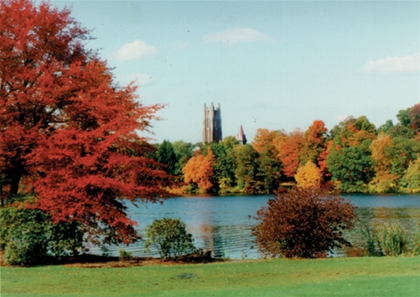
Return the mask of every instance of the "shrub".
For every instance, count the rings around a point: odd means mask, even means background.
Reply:
[[[128,252],[124,250],[120,250],[119,253],[119,260],[122,261],[128,261],[132,259],[132,257],[133,257],[131,252]]]
[[[409,252],[409,241],[406,233],[404,229],[399,225],[395,223],[387,224],[383,226],[378,227],[376,231],[377,233],[377,241],[379,249],[384,255],[389,256],[397,256]]]
[[[375,233],[375,230],[369,225],[362,223],[362,227],[361,232],[364,237],[366,241],[366,247],[368,255],[369,256],[383,256],[383,254],[382,250],[378,247],[379,245],[377,237]]]
[[[146,230],[146,238],[145,245],[146,251],[150,252],[150,246],[154,246],[157,250],[160,256],[165,259],[170,259],[179,257],[191,253],[195,251],[192,235],[186,231],[186,225],[178,219],[166,218],[159,220],[155,220]]]
[[[287,192],[279,193],[272,199],[268,200],[268,205],[261,208],[257,213],[256,219],[261,222],[253,229],[253,234],[256,238],[256,243],[259,249],[263,254],[274,257],[280,256],[287,257],[298,257],[309,258],[326,256],[326,253],[336,247],[342,247],[342,245],[351,246],[349,242],[344,239],[343,234],[344,230],[353,228],[356,219],[355,208],[350,202],[346,201],[340,196],[330,194],[324,191],[317,189],[312,188],[308,189],[293,189]]]
[[[76,222],[70,223],[61,222],[56,224],[51,223],[49,216],[40,210],[31,209],[27,209],[10,205],[6,207],[0,208],[0,245],[5,251],[5,261],[10,264],[14,265],[27,266],[42,264],[56,260],[71,253],[75,256],[83,245],[83,233]]]

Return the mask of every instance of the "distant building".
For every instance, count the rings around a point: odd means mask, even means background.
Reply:
[[[222,132],[221,117],[221,113],[220,104],[218,104],[217,108],[214,108],[213,103],[211,103],[208,109],[204,103],[204,110],[203,133],[203,144],[209,143],[218,142],[222,140]]]
[[[240,144],[246,144],[247,142],[246,136],[245,136],[242,125],[240,125],[239,131],[237,136],[236,137],[236,138]]]

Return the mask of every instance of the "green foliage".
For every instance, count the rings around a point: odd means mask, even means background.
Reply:
[[[418,223],[417,230],[414,235],[410,236],[407,234],[411,233],[395,222],[375,227],[364,225],[361,231],[366,240],[368,255],[371,256],[389,256],[410,255],[420,255],[420,220]]]
[[[408,114],[409,109],[407,107],[407,109],[399,111],[396,116],[402,126],[409,127],[411,120],[410,122],[410,118]]]
[[[128,252],[124,250],[120,250],[119,253],[119,260],[122,261],[128,261],[132,259],[133,257],[131,252]]]
[[[403,176],[411,162],[417,159],[417,156],[420,151],[420,141],[404,137],[396,137],[392,140],[395,147],[392,154],[392,164],[391,173],[396,175]]]
[[[152,224],[146,228],[146,236],[145,247],[146,251],[150,252],[150,246],[154,246],[157,250],[160,256],[165,259],[172,259],[191,253],[195,251],[194,241],[191,234],[186,231],[186,225],[178,219],[166,218],[158,220],[154,220]]]
[[[242,189],[246,192],[253,192],[254,186],[256,180],[256,176],[258,171],[258,154],[251,145],[245,144],[247,145],[243,145],[235,147],[235,158],[237,166],[235,170],[235,176],[237,183],[238,188]]]
[[[258,160],[258,169],[256,177],[258,181],[256,192],[259,194],[271,194],[278,190],[280,186],[281,178],[281,170],[282,166],[281,162],[277,160],[272,151],[266,146],[263,151],[259,153]]]
[[[388,134],[392,137],[398,137],[413,138],[415,134],[413,130],[408,127],[402,125],[398,123],[399,124],[397,124],[385,132]]]
[[[74,222],[69,223],[61,222],[54,224],[50,221],[50,217],[42,211],[34,209],[27,209],[10,205],[6,207],[0,208],[0,244],[5,251],[5,260],[10,264],[15,265],[28,266],[42,264],[59,259],[70,254],[76,256],[83,246],[83,233],[80,229],[78,223]]]
[[[391,120],[387,120],[386,123],[378,127],[378,133],[382,132],[386,133],[390,131],[394,126],[393,121]]]
[[[166,172],[172,175],[179,175],[181,172],[181,170],[178,163],[179,160],[176,155],[174,149],[172,145],[169,141],[165,140],[164,140],[162,144],[159,145],[158,149],[155,154],[155,157],[158,162],[166,165]]]
[[[399,225],[395,223],[387,224],[383,226],[378,227],[376,231],[377,233],[377,242],[379,250],[386,256],[396,256],[400,255],[409,251],[409,241],[405,230]]]
[[[188,161],[193,155],[193,147],[194,147],[191,143],[187,143],[183,141],[176,141],[172,143],[172,146],[177,159],[179,160],[178,163],[179,168],[181,169],[186,165]]]
[[[268,201],[268,205],[260,209],[257,213],[256,219],[261,222],[254,228],[252,233],[256,238],[256,242],[260,251],[265,254],[271,256],[296,257],[311,258],[324,256],[335,247],[350,246],[350,243],[343,238],[343,231],[352,229],[356,220],[355,207],[350,202],[346,201],[341,197],[332,195],[317,189],[311,188],[309,189],[293,189],[284,193],[280,193]]]
[[[203,154],[207,156],[207,148],[209,148],[214,155],[215,159],[212,164],[213,170],[213,175],[211,181],[213,185],[212,192],[215,193],[228,192],[231,187],[235,182],[235,174],[234,172],[236,165],[233,148],[236,145],[229,140],[225,138],[225,140],[217,144],[215,143],[210,144],[205,148],[203,150]]]
[[[366,192],[368,183],[373,179],[374,175],[373,165],[375,164],[370,151],[369,146],[371,142],[370,140],[364,140],[361,144],[340,149],[332,149],[327,159],[328,168],[332,176],[332,180],[336,182],[340,190],[346,192]]]
[[[403,178],[404,183],[405,181],[407,191],[413,193],[420,193],[420,155],[419,158],[415,161],[410,162],[410,164]]]

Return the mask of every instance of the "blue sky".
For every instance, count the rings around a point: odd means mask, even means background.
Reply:
[[[307,129],[315,119],[323,120],[330,129],[348,116],[365,116],[378,127],[390,118],[395,122],[397,112],[420,102],[420,2],[348,1],[154,1],[50,1],[54,6],[72,6],[72,16],[87,28],[92,29],[96,39],[85,44],[88,48],[99,49],[99,55],[107,61],[122,86],[135,79],[141,87],[138,92],[143,104],[163,103],[168,106],[158,113],[164,120],[153,123],[155,135],[143,135],[154,138],[153,142],[182,140],[195,143],[201,141],[204,104],[221,104],[223,136],[236,136],[241,124],[249,140],[253,139],[258,128],[283,129],[289,132],[296,128]]]

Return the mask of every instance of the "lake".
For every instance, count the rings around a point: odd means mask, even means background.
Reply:
[[[162,204],[140,204],[136,207],[129,203],[129,217],[138,222],[137,230],[141,236],[145,236],[145,228],[155,220],[166,217],[179,218],[186,223],[188,232],[192,233],[195,240],[196,247],[208,250],[212,250],[215,257],[228,257],[233,259],[256,258],[263,257],[254,245],[254,239],[251,235],[251,229],[257,222],[249,216],[254,216],[259,209],[267,203],[272,196],[267,195],[257,196],[238,195],[234,196],[217,196],[203,195],[201,196],[180,197],[167,200]],[[408,230],[414,231],[420,218],[420,195],[359,195],[342,195],[345,199],[349,199],[357,207],[357,213],[364,224],[378,225],[393,221],[397,221]],[[148,254],[144,253],[143,243],[140,241],[128,246],[124,245],[108,247],[111,256],[118,256],[120,248],[130,252],[135,256],[157,256],[156,253]],[[357,249],[365,244],[360,232],[355,230],[346,235]],[[349,254],[349,250],[334,250],[334,256],[344,256]],[[96,253],[102,252],[97,248],[90,248],[91,252]]]

